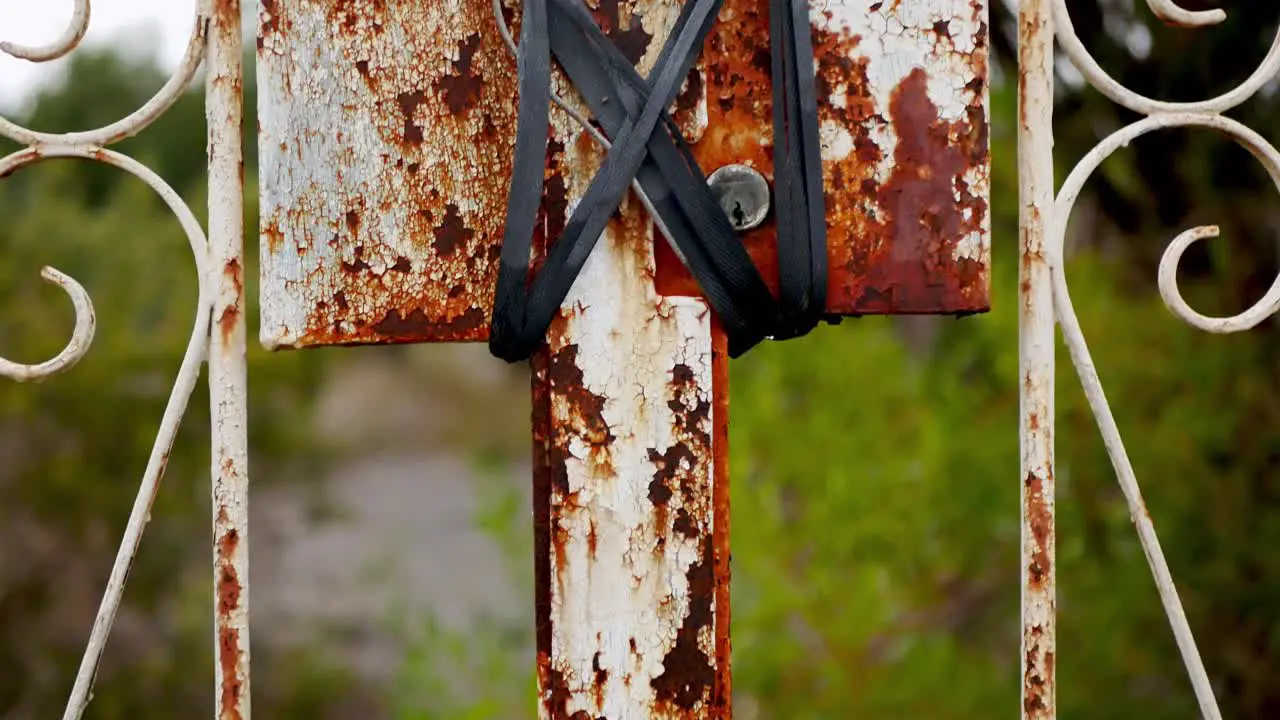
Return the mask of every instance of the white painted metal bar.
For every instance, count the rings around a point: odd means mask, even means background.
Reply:
[[[209,363],[210,402],[212,417],[212,473],[216,679],[216,717],[220,720],[247,720],[250,716],[249,569],[248,558],[247,385],[244,276],[243,126],[241,0],[215,0],[209,27],[206,85],[209,173],[209,233],[210,255],[208,284],[214,294]]]
[[[1054,327],[1049,268],[1043,247],[1054,222],[1052,135],[1053,72],[1053,22],[1049,0],[1022,0],[1019,9],[1019,68],[1020,76],[1018,152],[1020,187],[1020,272],[1019,317],[1022,533],[1021,554],[1022,596],[1021,672],[1022,680],[1021,716],[1026,720],[1056,718],[1054,661],[1056,652],[1055,493],[1053,458]]]

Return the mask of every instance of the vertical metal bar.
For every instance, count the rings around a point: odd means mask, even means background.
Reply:
[[[241,4],[239,0],[215,0],[209,28],[206,97],[208,122],[210,287],[214,295],[209,363],[209,377],[212,419],[212,479],[215,607],[216,689],[216,719],[221,720],[245,720],[250,717],[248,578],[247,381],[243,275],[243,246],[242,63]]]
[[[1055,526],[1053,462],[1054,322],[1050,268],[1046,260],[1045,241],[1054,224],[1053,130],[1052,126],[1054,29],[1050,0],[1021,0],[1019,8],[1019,111],[1018,156],[1020,187],[1020,268],[1019,317],[1022,534],[1021,551],[1022,594],[1021,615],[1022,719],[1056,718],[1054,669],[1056,648]]]
[[[539,713],[544,720],[612,718],[729,718],[727,488],[724,482],[726,355],[705,303],[693,298],[660,298],[654,287],[653,230],[647,216],[633,197],[603,235],[549,332],[548,346],[534,361],[535,520]],[[576,132],[564,137],[565,159],[559,170],[573,199],[585,188],[597,149],[588,142],[574,142]]]

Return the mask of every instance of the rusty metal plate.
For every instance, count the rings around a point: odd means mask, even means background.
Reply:
[[[488,0],[261,0],[258,31],[261,212],[262,342],[270,348],[486,338],[515,132],[514,61],[501,44]],[[981,312],[988,306],[987,8],[985,0],[815,0],[811,14],[818,65],[831,268],[828,310],[834,314]],[[752,165],[771,178],[770,150],[767,4],[757,0],[727,0],[700,63],[677,104],[691,138],[706,173],[731,162]],[[646,3],[644,14],[617,0],[591,2],[614,41],[639,64],[659,52],[654,35],[678,8],[678,0]],[[696,295],[698,290],[674,256],[659,242],[654,275],[663,295]],[[767,278],[776,276],[773,231],[769,221],[744,238]],[[556,230],[565,210],[565,183],[553,166],[548,172],[543,225]]]
[[[963,314],[989,309],[989,171],[987,97],[987,0],[811,0],[823,158],[829,254],[828,311],[834,314]],[[771,94],[767,4],[758,0],[727,0],[702,56],[707,67],[708,129],[694,150],[701,166],[709,171],[729,163],[747,163],[772,178]],[[658,281],[663,293],[697,293],[696,284],[673,254],[660,244]],[[769,224],[746,236],[747,246],[768,281],[776,282],[776,234]]]

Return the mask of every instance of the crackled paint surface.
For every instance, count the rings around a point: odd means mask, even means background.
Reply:
[[[584,269],[583,279],[551,328],[548,348],[534,361],[536,584],[539,703],[541,718],[719,718],[728,716],[727,531],[725,415],[712,398],[725,396],[727,360],[705,304],[693,298],[659,298],[654,288],[650,228],[639,205],[631,202],[611,226]]]
[[[727,357],[707,306],[696,298],[664,298],[656,291],[652,225],[639,204],[629,200],[612,220],[551,327],[546,349],[533,361],[537,657],[540,717],[545,719],[728,718],[728,646],[726,414],[714,399],[727,397]],[[557,111],[548,156],[549,173],[564,184],[544,210],[546,238],[556,236],[600,165],[601,151]],[[636,4],[631,28],[644,16],[650,37],[620,43],[647,72],[675,15],[673,6]],[[683,123],[691,134],[701,133],[705,106],[696,86],[686,90]]]
[[[1054,221],[1055,186],[1052,144],[1053,70],[1054,27],[1049,0],[1030,0],[1019,7],[1019,68],[1020,72],[1018,157],[1020,182],[1019,346],[1021,454],[1022,487],[1021,494],[1021,665],[1022,687],[1021,717],[1027,720],[1051,720],[1056,717],[1056,557],[1054,447],[1054,357],[1056,333],[1048,247]]]
[[[447,0],[423,4],[401,0],[262,0],[259,18],[262,301],[261,340],[269,347],[484,339],[489,318],[515,130],[513,61],[502,47],[487,0]],[[813,5],[831,268],[828,310],[833,314],[981,312],[988,307],[987,5],[984,0],[835,0]],[[727,0],[698,65],[675,106],[705,173],[731,162],[752,165],[771,178],[767,4],[756,0]],[[647,1],[639,13],[628,2],[602,0],[596,14],[617,45],[635,62],[651,61],[658,48],[653,40],[678,9],[678,0]],[[658,290],[664,295],[697,296],[697,287],[669,249],[659,243],[656,260]],[[775,231],[769,222],[743,238],[767,278],[776,276]],[[546,204],[563,203],[564,180],[549,169]]]

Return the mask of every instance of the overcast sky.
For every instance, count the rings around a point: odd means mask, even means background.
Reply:
[[[99,45],[123,41],[139,51],[157,57],[166,69],[173,67],[182,56],[194,20],[195,0],[92,0],[90,24],[83,45]],[[73,0],[0,0],[0,39],[30,45],[46,44],[56,38],[66,26],[72,12]],[[55,62],[35,64],[0,54],[0,108],[11,110],[29,96],[34,87],[56,75],[66,66],[66,57]],[[254,0],[245,0],[251,6]]]

